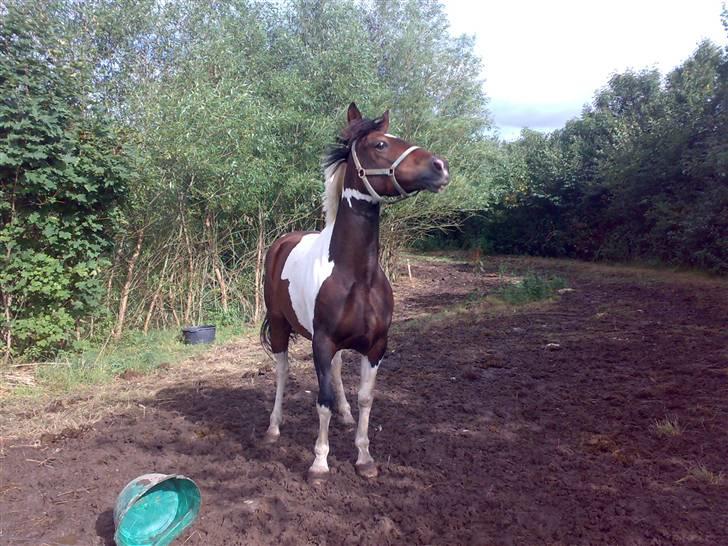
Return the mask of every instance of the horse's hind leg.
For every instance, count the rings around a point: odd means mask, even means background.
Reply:
[[[274,406],[270,418],[269,425],[264,438],[265,443],[273,443],[277,441],[280,435],[280,425],[282,422],[282,403],[289,370],[288,351],[288,344],[289,336],[291,331],[288,323],[283,320],[277,320],[270,318],[271,340],[271,346],[276,363],[276,392]]]
[[[347,425],[352,425],[356,423],[351,413],[351,408],[346,398],[346,396],[341,375],[342,363],[342,351],[337,352],[332,361],[332,372],[334,387],[336,391],[336,396],[338,415],[341,422]]]
[[[361,381],[358,393],[359,420],[356,433],[355,444],[358,450],[358,455],[356,463],[356,470],[359,475],[366,478],[373,478],[377,476],[378,472],[376,464],[369,451],[369,439],[368,435],[369,419],[371,409],[373,401],[373,391],[379,364],[378,359],[374,365],[367,356],[362,356],[361,361]]]

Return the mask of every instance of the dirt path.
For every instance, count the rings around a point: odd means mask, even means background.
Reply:
[[[274,375],[268,363],[261,375],[230,366],[207,370],[203,361],[183,364],[187,375],[88,428],[45,437],[40,447],[23,446],[24,440],[6,441],[0,461],[0,544],[113,544],[111,512],[116,495],[129,479],[146,472],[182,473],[194,478],[202,488],[203,508],[199,520],[177,544],[197,545],[314,544],[728,544],[728,447],[728,352],[724,328],[728,322],[728,286],[724,281],[555,261],[488,258],[482,267],[443,261],[414,261],[414,283],[404,277],[396,287],[397,307],[389,354],[379,375],[371,425],[372,451],[380,464],[381,476],[369,484],[355,475],[353,433],[332,420],[330,483],[312,489],[305,480],[317,428],[314,375],[306,343],[298,342],[285,405],[281,441],[271,448],[259,445],[272,404]],[[503,282],[499,270],[522,271],[530,267],[560,274],[572,289],[555,300],[514,309],[482,298]],[[355,412],[358,367],[351,356],[345,366],[344,380]],[[225,355],[253,351],[250,340],[224,348]]]

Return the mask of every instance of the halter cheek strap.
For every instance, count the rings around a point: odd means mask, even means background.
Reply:
[[[395,170],[407,156],[419,148],[418,146],[412,146],[403,152],[393,163],[389,168],[367,169],[363,169],[356,152],[356,140],[354,140],[351,147],[354,164],[357,174],[364,184],[370,196],[378,202],[384,201],[387,202],[397,202],[418,193],[419,189],[409,193],[403,189],[396,179]],[[400,196],[388,201],[385,198],[389,196],[380,196],[374,189],[366,176],[389,176],[396,190],[399,192]]]

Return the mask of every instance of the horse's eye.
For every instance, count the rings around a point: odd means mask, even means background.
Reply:
[[[380,141],[376,143],[375,148],[378,150],[382,150],[386,148],[387,144],[387,143],[383,141]]]

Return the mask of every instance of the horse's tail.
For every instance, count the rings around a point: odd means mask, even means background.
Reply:
[[[262,323],[260,331],[260,341],[263,348],[268,355],[272,357],[271,332],[270,322],[267,313]]]

